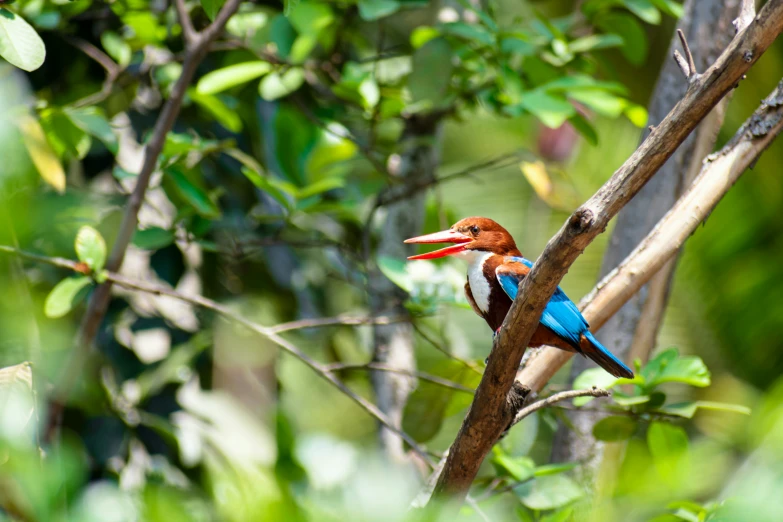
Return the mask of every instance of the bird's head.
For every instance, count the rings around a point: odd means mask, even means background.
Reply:
[[[499,255],[520,255],[513,239],[506,229],[491,219],[480,217],[469,217],[459,221],[447,230],[404,240],[407,243],[423,244],[436,243],[452,243],[452,245],[432,252],[408,257],[409,260],[432,259],[458,254],[464,255],[493,253]]]

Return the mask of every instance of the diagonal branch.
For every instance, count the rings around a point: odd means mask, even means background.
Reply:
[[[519,293],[494,344],[485,373],[477,391],[472,405],[454,443],[436,489],[435,497],[451,497],[457,504],[464,498],[485,456],[516,413],[507,407],[507,395],[512,387],[521,358],[538,324],[543,309],[570,266],[594,238],[605,229],[611,219],[646,183],[709,112],[737,83],[742,76],[783,30],[783,0],[770,0],[745,30],[739,33],[717,61],[693,83],[685,96],[637,150],[598,192],[571,216],[555,237],[549,243],[529,274],[520,285]]]
[[[704,220],[739,178],[757,159],[783,129],[783,81],[778,86],[722,149],[705,160],[701,171],[689,189],[631,254],[616,268],[605,277],[580,303],[580,308],[594,331],[602,327],[610,317],[670,259],[675,255],[687,239]],[[517,376],[519,380],[527,385],[534,391],[539,391],[564,364],[570,359],[571,355],[561,350],[546,348]]]
[[[151,178],[164,145],[167,133],[171,130],[178,115],[187,89],[210,44],[222,31],[228,19],[238,8],[242,0],[227,0],[219,12],[214,22],[202,32],[191,35],[181,73],[155,124],[151,137],[145,147],[143,164],[134,189],[128,201],[117,236],[106,265],[108,271],[118,271],[122,264],[129,244],[137,226],[139,212]],[[84,360],[92,346],[107,309],[111,294],[111,280],[99,285],[92,295],[86,312],[82,320],[73,352],[56,387],[60,402],[64,403],[70,390],[80,375]],[[59,417],[62,405],[54,407],[53,418]],[[182,19],[183,27],[188,23]],[[187,13],[179,12],[183,16]]]

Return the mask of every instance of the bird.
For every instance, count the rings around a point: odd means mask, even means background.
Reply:
[[[430,252],[408,257],[409,260],[423,260],[454,256],[461,257],[468,261],[467,280],[464,288],[467,299],[475,313],[484,319],[496,336],[517,294],[519,282],[532,270],[533,262],[523,257],[510,233],[498,223],[486,217],[469,217],[459,221],[447,230],[407,239],[404,243],[415,244],[448,243],[452,245]],[[542,313],[539,325],[532,337],[528,347],[552,346],[588,357],[609,373],[616,377],[633,378],[633,371],[601,344],[589,329],[589,325],[576,306],[558,286]]]

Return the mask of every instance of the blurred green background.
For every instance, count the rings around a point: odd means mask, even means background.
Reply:
[[[491,345],[491,333],[463,300],[464,266],[458,260],[411,266],[378,258],[386,209],[372,210],[377,194],[407,181],[392,167],[404,152],[410,121],[445,110],[440,128],[415,142],[440,151],[439,178],[514,152],[517,157],[426,189],[423,233],[435,231],[471,214],[493,218],[511,231],[524,255],[535,259],[572,210],[596,191],[637,147],[644,124],[633,111],[648,104],[680,10],[678,2],[643,0],[425,3],[407,0],[243,4],[199,67],[153,177],[122,274],[208,297],[261,324],[370,313],[369,275],[376,266],[413,294],[405,303],[413,318],[417,369],[474,388],[479,374],[434,348],[433,344],[480,369]],[[379,447],[377,422],[350,399],[269,340],[177,299],[116,288],[94,350],[80,367],[66,399],[54,387],[74,356],[74,342],[93,284],[62,290],[68,271],[3,252],[0,263],[0,428],[0,520],[437,520],[437,511],[407,509],[428,475],[420,461],[392,462]],[[517,425],[488,458],[460,516],[466,520],[771,521],[783,520],[782,427],[783,282],[783,184],[775,166],[783,163],[783,149],[774,143],[688,241],[679,263],[655,358],[644,371],[647,383],[618,388],[614,399],[581,406],[613,412],[616,425],[606,428],[604,461],[597,489],[578,481],[580,463],[549,463],[554,430],[565,418],[562,407],[545,410]],[[0,56],[0,93],[0,245],[75,260],[74,239],[85,225],[97,231],[110,250],[141,163],[142,148],[180,72],[185,51],[175,9],[164,2],[20,0],[0,10]],[[454,439],[472,395],[420,380],[406,407],[401,426],[438,458]],[[373,326],[344,325],[289,331],[283,337],[322,363],[363,365],[373,357]],[[783,77],[783,44],[776,42],[736,89],[718,139],[720,148]],[[576,262],[561,285],[575,302],[594,287],[611,227]],[[9,42],[21,42],[20,18],[42,39],[47,59],[29,73],[24,48],[15,63]],[[553,192],[542,199],[521,169],[522,162],[544,161]],[[375,401],[367,367],[335,371],[357,394]],[[205,27],[223,2],[188,2],[195,27]],[[118,69],[109,81],[96,55],[106,56]],[[665,378],[662,360],[689,369]],[[552,382],[552,391],[567,385],[567,368]],[[633,403],[633,398],[656,394],[661,404]],[[577,82],[588,82],[596,98],[577,93]],[[61,424],[52,414],[58,401],[66,402]],[[603,39],[591,46],[574,42],[593,35]],[[552,91],[551,82],[566,80],[571,87]],[[691,414],[673,413],[687,400]],[[255,72],[230,68],[248,62]]]

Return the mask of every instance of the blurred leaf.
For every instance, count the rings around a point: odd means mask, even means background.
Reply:
[[[609,374],[601,368],[591,368],[584,371],[574,380],[573,389],[588,389],[594,386],[603,389],[609,389],[615,385],[618,379]],[[582,406],[595,399],[592,397],[576,397],[573,401],[574,406]]]
[[[400,3],[395,0],[359,0],[358,3],[359,13],[361,18],[366,21],[373,21],[392,14],[398,11],[400,7]]]
[[[59,160],[51,146],[47,141],[40,123],[35,119],[27,114],[19,118],[18,126],[21,132],[24,144],[33,163],[44,181],[61,193],[65,191],[66,183],[66,174]]]
[[[78,127],[64,111],[54,108],[49,108],[41,111],[40,116],[41,125],[45,132],[47,139],[59,157],[70,157],[83,159],[89,151],[91,144],[91,138],[85,131]]]
[[[612,397],[613,401],[617,404],[621,406],[631,406],[648,403],[650,400],[650,395],[630,396],[626,396],[624,397],[615,392]]]
[[[180,196],[192,206],[199,215],[208,219],[214,219],[220,217],[221,213],[219,208],[203,190],[197,186],[176,166],[165,169],[165,175],[173,184]]]
[[[597,34],[579,38],[570,42],[569,47],[570,51],[574,53],[578,53],[607,48],[618,47],[623,45],[623,39],[619,36],[615,34]]]
[[[65,315],[86,296],[85,288],[92,283],[90,278],[86,276],[79,276],[77,277],[67,278],[61,281],[54,287],[45,300],[44,309],[45,315],[50,318],[58,318]]]
[[[443,422],[445,411],[455,391],[430,382],[422,381],[410,396],[404,408],[402,427],[406,432],[418,442],[426,442],[433,438],[439,431]]]
[[[574,508],[566,508],[555,512],[540,518],[540,522],[566,522],[571,521],[574,512]]]
[[[566,101],[549,95],[542,91],[537,90],[525,93],[520,104],[523,108],[538,118],[545,126],[555,129],[559,127],[577,112],[572,105]]]
[[[681,18],[684,14],[684,10],[683,5],[672,0],[651,0],[652,3],[659,9],[665,13],[677,19]]]
[[[98,139],[105,144],[108,150],[114,154],[118,153],[118,142],[117,137],[102,110],[96,107],[88,107],[78,108],[66,107],[63,111],[77,127]]]
[[[648,50],[648,44],[646,34],[644,29],[638,21],[632,16],[622,13],[612,12],[600,15],[596,20],[596,25],[608,33],[614,33],[620,36],[623,40],[624,44],[620,49],[626,59],[634,65],[638,66],[643,64],[647,56]]]
[[[605,91],[595,90],[582,90],[578,91],[569,91],[568,97],[581,103],[601,114],[610,118],[615,118],[621,115],[627,104],[626,101]]]
[[[493,453],[491,462],[498,470],[511,477],[518,482],[528,481],[534,477],[534,461],[528,457],[513,457],[505,453],[498,446],[494,446]]]
[[[439,37],[430,40],[414,52],[412,63],[412,71],[408,78],[408,86],[414,101],[428,101],[435,105],[446,96],[451,80],[453,68],[452,63],[451,47],[444,38]]]
[[[593,435],[596,439],[608,442],[620,441],[629,439],[634,433],[637,426],[637,422],[635,418],[628,416],[611,416],[600,420],[593,428]]]
[[[410,293],[413,288],[413,284],[407,270],[407,263],[403,260],[391,257],[382,256],[377,259],[377,264],[379,269],[388,279],[407,292]]]
[[[0,56],[13,65],[28,72],[38,69],[44,62],[46,55],[46,50],[43,42],[35,30],[20,16],[4,8],[0,8]]]
[[[334,15],[330,6],[324,3],[308,2],[298,3],[288,14],[288,18],[291,24],[297,31],[300,35],[305,34],[312,34],[316,35],[331,24],[334,20]]]
[[[656,8],[650,0],[624,0],[624,3],[627,8],[641,19],[648,23],[655,25],[659,24],[661,20],[660,12]]]
[[[567,462],[565,463],[556,463],[537,466],[534,473],[536,477],[558,474],[576,468],[579,464],[575,462]]]
[[[98,231],[89,226],[82,226],[79,230],[75,239],[75,243],[74,247],[79,260],[87,264],[93,272],[98,272],[103,269],[106,259],[106,245],[104,240]]]
[[[503,53],[516,54],[523,56],[531,56],[535,54],[537,50],[537,46],[533,43],[530,40],[526,35],[516,34],[501,39],[500,48]]]
[[[598,136],[595,129],[585,117],[578,113],[568,119],[568,122],[576,129],[578,133],[588,141],[591,145],[596,146],[598,145]]]
[[[680,427],[666,422],[655,421],[651,423],[647,433],[647,440],[650,451],[655,459],[664,459],[685,453],[688,448],[688,438],[684,429]]]
[[[533,163],[529,162],[521,162],[520,167],[521,171],[536,194],[542,201],[549,202],[551,196],[553,191],[553,185],[546,168],[545,164],[540,160]]]
[[[242,173],[258,188],[269,195],[285,209],[290,211],[292,209],[291,202],[284,192],[274,184],[273,184],[268,177],[262,175],[254,169],[246,167],[242,167]]]
[[[199,94],[208,95],[217,93],[245,83],[269,73],[273,68],[269,62],[263,61],[250,61],[236,64],[212,71],[204,75],[197,83],[196,89]]]
[[[495,36],[479,25],[464,23],[466,22],[441,23],[438,27],[441,33],[456,36],[475,43],[479,43],[485,45],[495,45]]]
[[[237,111],[229,107],[217,96],[201,94],[192,89],[188,89],[188,94],[193,101],[211,114],[216,120],[221,125],[228,130],[235,133],[241,132],[243,125],[242,120]]]
[[[311,184],[298,191],[297,194],[298,199],[303,199],[345,186],[345,180],[341,178],[327,178]]]
[[[720,411],[748,415],[753,412],[747,407],[742,405],[709,401],[693,401],[666,405],[658,410],[663,413],[671,415],[675,415],[686,418],[692,418],[700,407],[701,408],[716,411]]]
[[[200,0],[202,6],[210,21],[214,21],[220,9],[225,2],[225,0]]]
[[[411,45],[414,49],[418,49],[430,41],[440,36],[440,31],[433,27],[429,26],[419,26],[412,31],[410,38]]]
[[[38,429],[35,413],[35,398],[33,384],[32,366],[30,362],[24,362],[19,364],[0,369],[0,421],[0,439],[5,443],[0,448],[0,462],[6,464],[8,456],[6,445],[8,441],[18,442],[27,445],[34,439],[30,436]],[[3,507],[7,507],[8,494],[0,496],[4,500]],[[5,477],[9,472],[6,465]]]
[[[546,476],[536,478],[530,491],[526,494],[521,496],[521,500],[524,505],[531,509],[540,510],[555,509],[571,503],[581,498],[584,494],[582,490],[572,479],[567,476],[562,474]]]
[[[7,390],[7,388],[20,384],[27,389],[31,391],[33,390],[33,383],[32,366],[30,362],[24,362],[16,365],[3,368],[0,369],[0,390]],[[0,397],[5,397],[5,392],[0,393]]]
[[[101,43],[104,49],[110,57],[114,59],[120,66],[127,67],[131,61],[132,55],[131,46],[116,33],[112,31],[103,31],[100,37]]]
[[[628,104],[624,111],[625,116],[637,127],[642,128],[647,125],[648,117],[648,113],[645,107],[638,105],[632,104]]]
[[[264,77],[259,85],[259,93],[262,98],[268,101],[275,100],[286,96],[297,90],[304,83],[304,72],[302,68],[294,67],[281,74],[277,72],[273,72]]]
[[[135,231],[133,238],[133,244],[139,248],[150,250],[155,250],[170,245],[174,240],[174,232],[158,227],[151,227],[146,229]]]

